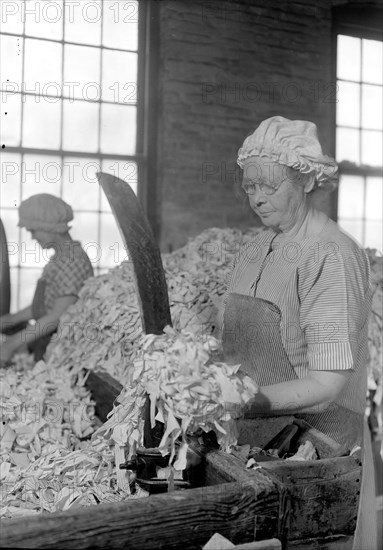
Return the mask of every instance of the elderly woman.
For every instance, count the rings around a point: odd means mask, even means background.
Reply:
[[[226,358],[242,364],[242,368],[260,385],[260,390],[249,407],[248,416],[294,414],[329,436],[349,450],[362,444],[366,395],[367,330],[370,307],[369,265],[365,252],[327,216],[313,207],[311,199],[312,191],[318,187],[325,190],[333,190],[337,180],[336,162],[323,154],[314,123],[277,117],[266,119],[244,142],[238,154],[238,163],[243,170],[242,188],[247,195],[251,207],[267,229],[237,254],[228,283],[223,321],[223,344]],[[360,520],[355,544],[360,544],[361,524]],[[374,548],[364,543],[354,548]],[[367,432],[363,442],[368,445]]]
[[[69,223],[73,218],[72,208],[60,198],[49,194],[37,194],[22,202],[19,208],[19,226],[27,229],[43,249],[53,249],[54,253],[50,258],[37,284],[32,304],[19,312],[5,315],[0,318],[0,331],[9,332],[13,327],[34,319],[36,323],[6,338],[0,348],[0,358],[3,363],[7,363],[12,357],[14,353],[27,343],[34,351],[36,359],[40,359],[49,340],[50,335],[56,331],[60,316],[66,311],[68,307],[76,302],[78,294],[85,280],[93,275],[93,270],[90,260],[78,241],[74,241],[69,234]]]

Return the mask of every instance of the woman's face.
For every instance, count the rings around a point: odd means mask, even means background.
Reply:
[[[51,233],[43,230],[29,230],[31,234],[32,239],[36,240],[40,246],[44,249],[53,247],[52,246],[52,238]]]
[[[243,176],[242,187],[248,195],[250,206],[259,217],[264,225],[279,231],[286,232],[290,230],[296,225],[301,223],[307,212],[307,207],[305,186],[301,184],[302,175],[297,171],[272,161],[266,157],[250,157],[243,162]]]

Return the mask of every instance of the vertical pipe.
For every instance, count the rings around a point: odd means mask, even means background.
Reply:
[[[160,217],[158,211],[157,202],[160,194],[159,185],[157,158],[159,101],[158,96],[159,87],[158,76],[159,52],[159,15],[160,3],[153,0],[147,0],[139,3],[139,54],[138,89],[142,91],[138,96],[138,120],[137,153],[143,153],[144,158],[139,167],[138,197],[144,209],[150,223],[152,231],[158,243],[160,231]]]

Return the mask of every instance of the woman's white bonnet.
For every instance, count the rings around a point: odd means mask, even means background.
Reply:
[[[274,116],[263,121],[253,133],[247,137],[238,152],[237,162],[243,169],[243,161],[250,157],[267,157],[274,162],[291,167],[304,174],[313,173],[315,177],[315,186],[330,191],[336,188],[338,181],[338,166],[334,159],[324,154],[317,136],[317,127],[313,122],[298,120],[292,120],[279,116]]]

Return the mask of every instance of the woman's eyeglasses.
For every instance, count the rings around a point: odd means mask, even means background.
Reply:
[[[265,195],[272,195],[278,190],[279,186],[271,186],[267,184],[263,183],[243,182],[245,183],[242,183],[241,187],[247,195],[252,195],[253,193],[254,195],[257,185],[260,192]]]

